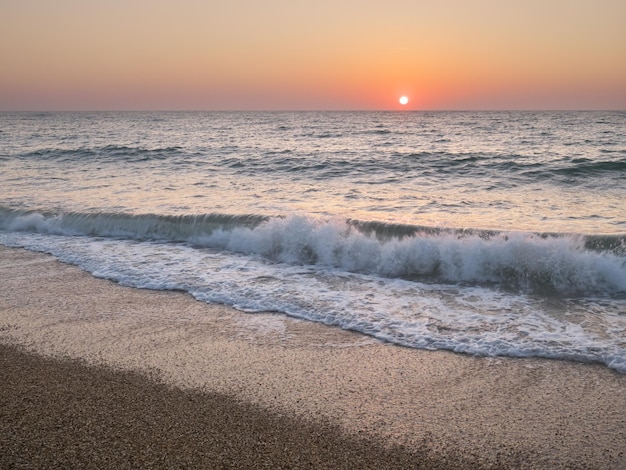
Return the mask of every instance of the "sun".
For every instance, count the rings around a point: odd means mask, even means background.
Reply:
[[[406,96],[401,96],[399,99],[399,103],[404,106],[405,105],[407,105],[409,101],[409,98]]]

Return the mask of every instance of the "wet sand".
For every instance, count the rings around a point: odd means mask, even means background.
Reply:
[[[203,304],[183,293],[136,290],[96,278],[45,255],[0,247],[0,356],[2,376],[0,380],[0,468],[65,466],[120,467],[345,468],[626,468],[626,377],[599,365],[532,359],[478,358],[444,352],[419,351],[386,344],[356,334],[271,313],[250,315],[221,306]]]

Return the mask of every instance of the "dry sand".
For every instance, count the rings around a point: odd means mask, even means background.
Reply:
[[[250,315],[222,306],[207,305],[181,293],[137,290],[100,280],[45,255],[0,247],[0,343],[19,347],[2,347],[0,467],[82,466],[86,461],[94,467],[145,466],[340,468],[386,467],[421,468],[626,468],[626,377],[599,365],[532,359],[480,358],[443,352],[418,351],[386,344],[352,333],[271,313]]]

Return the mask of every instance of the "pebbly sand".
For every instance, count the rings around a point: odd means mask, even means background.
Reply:
[[[131,289],[97,278],[42,254],[0,246],[0,468],[84,467],[101,468],[175,467],[212,468],[565,468],[626,469],[626,377],[603,366],[536,359],[485,358],[396,347],[357,334],[272,313],[249,315],[224,306],[206,305],[183,293]]]

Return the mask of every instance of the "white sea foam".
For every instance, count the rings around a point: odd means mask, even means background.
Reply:
[[[271,262],[266,259],[177,244],[4,232],[0,232],[0,243],[48,252],[67,262],[75,264],[99,277],[108,278],[129,286],[154,289],[177,289],[187,291],[201,301],[227,304],[248,312],[277,311],[296,317],[354,330],[380,339],[415,348],[440,349],[483,355],[534,356],[600,362],[626,374],[626,305],[623,299],[603,299],[602,316],[592,310],[598,306],[591,301],[552,300],[485,287],[426,283],[354,273],[331,267],[308,266]]]

